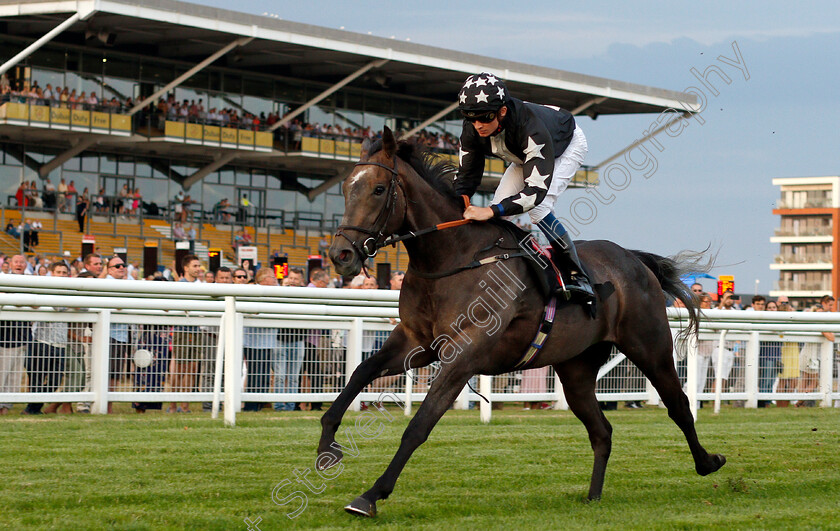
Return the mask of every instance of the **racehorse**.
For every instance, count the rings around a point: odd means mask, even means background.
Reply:
[[[400,322],[379,351],[358,366],[340,395],[323,416],[317,464],[322,470],[336,465],[343,455],[334,439],[344,413],[358,393],[375,379],[442,362],[424,400],[406,428],[395,456],[371,488],[344,508],[355,515],[375,516],[377,501],[388,497],[411,454],[421,445],[473,375],[496,375],[512,371],[527,350],[544,320],[545,297],[537,287],[536,276],[526,260],[508,251],[487,262],[473,259],[480,267],[465,267],[466,261],[513,239],[503,223],[444,224],[462,218],[464,206],[452,189],[453,167],[417,145],[398,141],[386,127],[381,141],[363,144],[360,160],[343,183],[346,212],[328,253],[339,274],[357,275],[368,257],[398,236],[404,243],[410,262],[402,284],[399,302]],[[688,399],[682,391],[673,360],[673,341],[666,315],[666,294],[683,302],[689,313],[689,325],[682,333],[696,332],[699,318],[694,298],[678,277],[697,266],[697,254],[667,258],[644,252],[627,250],[606,240],[577,243],[580,256],[595,284],[613,286],[614,292],[599,296],[594,319],[583,306],[563,300],[557,307],[550,336],[528,366],[534,368],[551,365],[559,376],[569,407],[587,429],[594,456],[588,499],[600,499],[611,446],[612,428],[600,409],[595,393],[596,376],[614,345],[649,378],[667,408],[670,417],[684,433],[698,474],[707,475],[719,469],[726,461],[722,455],[708,453],[698,441]]]

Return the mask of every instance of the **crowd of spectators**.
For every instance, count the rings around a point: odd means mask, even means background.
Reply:
[[[217,334],[214,329],[196,325],[132,325],[112,322],[110,331],[109,386],[111,391],[129,387],[136,391],[212,391]],[[246,391],[287,393],[336,391],[343,380],[343,361],[346,337],[327,329],[290,329],[270,327],[246,327],[243,338]],[[55,322],[31,323],[0,321],[0,392],[19,392],[22,386],[30,392],[81,391],[89,389],[91,325],[84,323],[65,323],[58,318]],[[106,258],[92,252],[81,260],[60,259],[52,261],[35,256],[16,255],[8,258],[0,253],[3,274],[37,275],[124,280],[140,279],[137,263],[127,263],[118,254]],[[278,285],[273,268],[222,268],[209,272],[195,255],[188,255],[181,260],[180,274],[173,268],[163,273],[150,275],[145,279],[200,283]],[[292,267],[281,285],[291,287],[334,287],[338,285],[351,289],[374,289],[378,288],[376,278],[331,279],[324,269],[312,268],[307,284],[303,269]],[[90,403],[81,402],[74,405],[29,403],[22,414],[90,412]],[[376,333],[365,343],[367,356],[380,347],[388,333]],[[153,354],[149,365],[136,365],[134,354],[139,348]],[[139,413],[164,407],[162,403],[136,402],[131,405]],[[172,403],[166,411],[170,413],[187,413],[191,411],[188,403]],[[279,402],[272,405],[275,411],[301,409],[301,403]],[[400,289],[403,273],[394,273],[391,282],[392,289]],[[245,411],[258,411],[268,404],[245,403]],[[304,409],[321,409],[321,403],[302,404]],[[0,404],[0,414],[7,414],[12,404]],[[65,311],[61,308],[41,308],[46,310]],[[203,409],[208,410],[212,404],[204,402]]]
[[[95,91],[78,91],[67,87],[53,86],[48,82],[42,89],[37,80],[33,80],[31,84],[27,81],[17,84],[12,84],[4,73],[0,78],[0,104],[8,102],[14,102],[70,109],[87,110],[121,113],[133,107],[134,103],[131,96],[122,101],[115,97],[108,99],[99,97]]]
[[[759,392],[814,392],[818,387],[819,361],[819,347],[818,343],[786,340],[781,334],[778,341],[761,341],[759,345],[759,373],[758,380]],[[723,350],[719,350],[718,340],[700,340],[698,344],[698,392],[702,392],[719,373],[723,392],[744,392],[746,344],[742,341],[726,341]],[[692,292],[699,302],[700,308],[736,311],[778,311],[782,312],[797,311],[787,296],[781,296],[773,301],[761,295],[754,295],[746,305],[729,290],[724,291],[715,305],[711,294],[704,291],[701,284],[696,283],[691,286]],[[825,294],[818,303],[806,306],[800,311],[809,312],[837,312],[835,297]],[[815,406],[814,401],[803,400],[795,403],[797,407]],[[788,407],[791,403],[786,400],[777,400],[774,404],[778,407]],[[834,334],[825,331],[822,336],[829,341],[834,342]],[[760,400],[757,406],[766,408],[772,401]],[[683,306],[679,301],[675,301],[676,308]],[[744,406],[740,401],[736,405]]]

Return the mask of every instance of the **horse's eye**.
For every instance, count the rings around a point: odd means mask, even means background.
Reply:
[[[379,185],[375,187],[374,191],[374,195],[381,195],[385,192],[385,188],[383,185]]]

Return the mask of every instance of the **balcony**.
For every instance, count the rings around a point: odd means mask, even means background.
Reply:
[[[777,281],[775,284],[775,291],[821,291],[826,292],[830,291],[830,278],[823,279],[825,280],[815,282],[795,281]]]
[[[774,232],[776,236],[802,237],[809,236],[832,236],[832,226],[824,226],[826,227],[798,229],[786,228],[777,228]]]
[[[791,209],[814,208],[832,208],[831,200],[827,198],[823,199],[819,199],[806,201],[804,205],[795,205],[793,201],[782,199],[777,200],[777,204],[776,205],[778,209]]]
[[[832,255],[829,253],[818,253],[809,254],[779,254],[774,257],[775,264],[813,264],[832,263]]]

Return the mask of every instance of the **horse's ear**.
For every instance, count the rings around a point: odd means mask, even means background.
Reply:
[[[383,142],[383,150],[389,159],[393,159],[396,152],[397,147],[396,140],[391,130],[385,125],[383,132],[382,140]]]
[[[365,161],[369,159],[369,154],[372,144],[371,140],[368,138],[364,138],[361,148],[360,159],[361,161]]]

